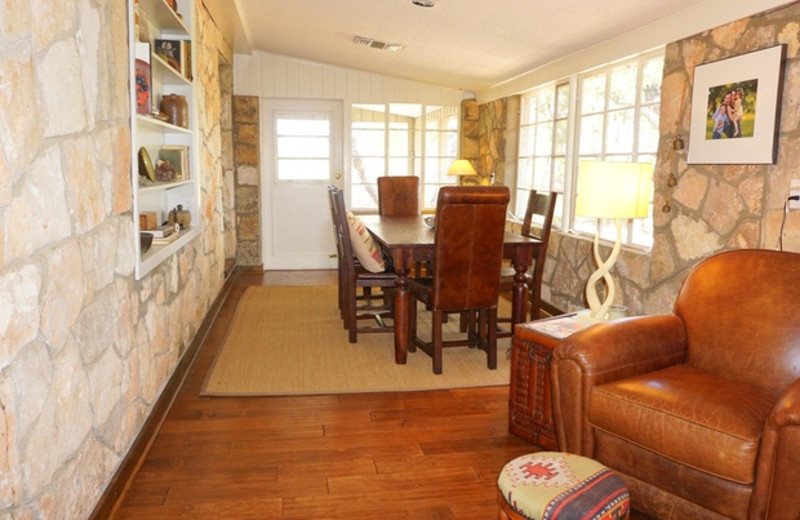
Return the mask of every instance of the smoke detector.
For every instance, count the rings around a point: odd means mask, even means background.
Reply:
[[[375,49],[388,51],[392,52],[396,52],[402,49],[404,45],[397,43],[390,43],[384,42],[361,36],[356,36],[352,39],[354,43]]]

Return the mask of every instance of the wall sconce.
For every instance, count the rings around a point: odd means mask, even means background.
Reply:
[[[667,186],[670,190],[677,185],[677,178],[676,174],[678,167],[678,155],[684,152],[685,146],[682,136],[678,135],[673,139],[672,148],[673,146],[673,164],[672,170],[669,174],[667,181]],[[665,204],[662,207],[662,212],[667,213],[671,212],[671,193],[668,191]]]

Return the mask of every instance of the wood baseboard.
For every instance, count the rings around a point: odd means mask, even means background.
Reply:
[[[90,520],[106,520],[114,512],[130,485],[169,411],[199,350],[202,345],[238,274],[239,268],[234,266],[229,272],[226,268],[226,281],[208,311],[191,343],[181,358],[174,372],[115,474],[89,517]]]

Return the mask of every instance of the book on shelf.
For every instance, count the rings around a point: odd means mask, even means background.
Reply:
[[[147,230],[147,232],[153,234],[154,239],[163,238],[169,237],[170,235],[175,234],[175,229],[173,225],[167,225],[163,225],[155,228],[156,229]]]
[[[173,233],[164,237],[159,238],[154,236],[152,243],[154,245],[165,245],[173,242],[179,238],[180,234],[174,231]]]
[[[136,95],[136,110],[138,114],[148,115],[152,113],[152,93],[150,45],[149,43],[135,42],[135,73]]]
[[[192,67],[192,42],[189,40],[183,40],[181,49],[183,54],[183,73],[184,77],[191,81],[193,80]]]

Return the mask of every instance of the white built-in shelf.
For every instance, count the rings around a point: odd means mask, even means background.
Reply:
[[[136,81],[131,81],[131,154],[133,193],[133,222],[137,260],[135,264],[135,278],[140,279],[177,253],[200,234],[202,223],[199,212],[200,202],[199,162],[197,124],[197,86],[188,76],[193,77],[193,73],[184,75],[152,50],[156,39],[175,39],[192,41],[194,37],[193,17],[196,0],[177,0],[178,13],[170,7],[166,0],[128,0],[129,18],[129,54],[131,77],[135,79],[135,43],[142,38],[148,39],[150,44],[150,93],[152,102],[156,107],[163,96],[174,93],[185,96],[189,105],[189,119],[187,129],[148,115],[136,114]],[[160,148],[179,146],[187,148],[186,178],[179,181],[139,185],[138,153],[140,148],[146,148],[155,166]],[[170,211],[179,206],[191,213],[192,226],[181,232],[179,238],[169,244],[152,246],[142,255],[140,240],[140,214],[155,213],[158,225],[167,220]],[[135,34],[134,15],[138,15],[140,34]]]
[[[184,23],[183,19],[167,4],[166,0],[138,0],[138,9],[143,12],[148,22],[159,27],[162,31],[181,32],[188,36],[191,32]]]

